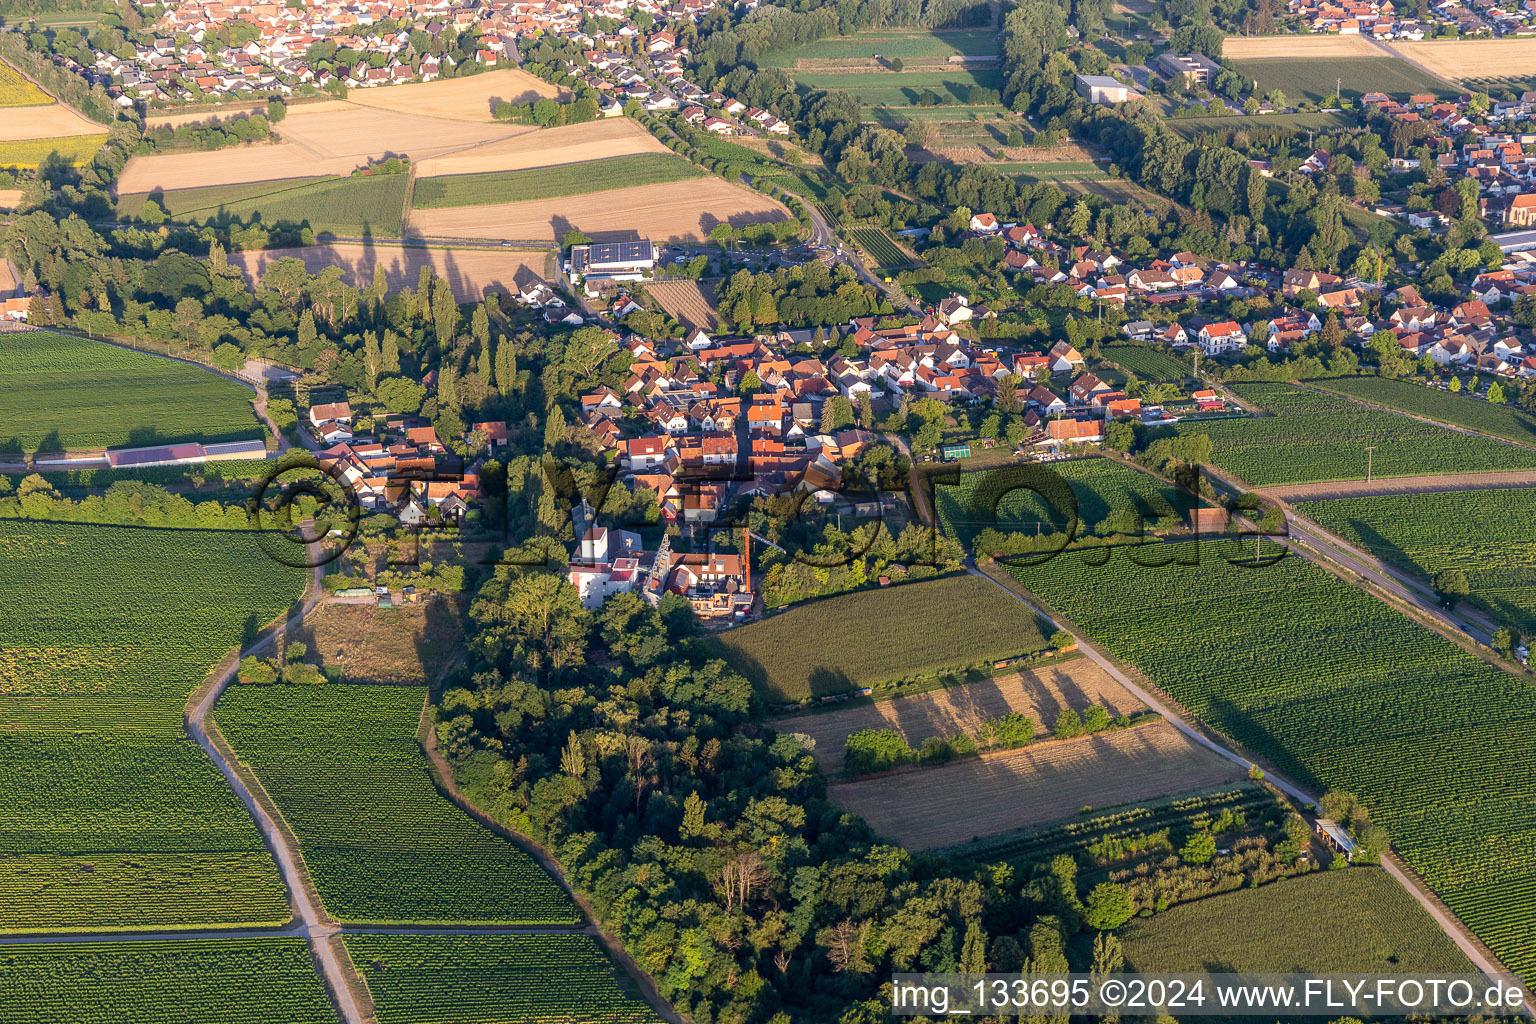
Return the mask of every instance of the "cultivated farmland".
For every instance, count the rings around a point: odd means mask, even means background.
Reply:
[[[83,134],[77,136],[37,138],[19,141],[0,141],[0,167],[36,167],[47,161],[57,159],[78,166],[88,163],[108,137],[104,134],[97,135]]]
[[[1295,58],[1333,58],[1381,56],[1383,51],[1361,35],[1289,34],[1269,36],[1230,36],[1223,42],[1222,57],[1228,60]]]
[[[408,178],[404,173],[383,175],[285,179],[277,181],[176,190],[165,194],[163,206],[172,220],[196,224],[260,223],[269,226],[307,226],[316,232],[349,236],[370,235],[386,237],[399,237]],[[141,194],[124,197],[117,205],[121,216],[130,216],[141,210],[149,195]]]
[[[1536,452],[1495,440],[1462,434],[1396,414],[1370,409],[1351,401],[1280,383],[1244,383],[1231,386],[1241,397],[1276,415],[1264,417],[1181,423],[1180,432],[1208,434],[1214,445],[1212,462],[1257,487],[1273,484],[1366,478],[1367,446],[1375,446],[1371,468],[1375,477],[1410,476],[1454,471],[1469,472],[1536,468]]]
[[[1208,971],[1397,974],[1424,973],[1468,973],[1475,970],[1464,954],[1405,890],[1377,867],[1359,867],[1341,871],[1323,871],[1212,897],[1131,922],[1122,934],[1128,968],[1137,972],[1168,973]],[[1349,940],[1340,942],[1338,921],[1349,921]],[[1231,941],[1239,933],[1243,941]]]
[[[1531,538],[1530,524],[1536,520],[1536,495],[1528,487],[1377,496],[1305,502],[1295,506],[1296,510],[1376,557],[1427,580],[1449,568],[1466,572],[1473,601],[1522,633],[1536,633],[1536,541]]]
[[[412,204],[418,209],[459,207],[580,195],[702,177],[707,173],[689,161],[671,153],[645,153],[520,170],[421,178],[416,183]]]
[[[0,521],[0,563],[24,570],[0,573],[0,601],[7,623],[0,645],[0,930],[104,930],[284,922],[290,914],[281,881],[246,810],[205,755],[183,732],[185,702],[215,662],[280,615],[302,590],[303,572],[271,561],[251,534]]]
[[[431,266],[437,276],[448,282],[460,302],[478,301],[492,291],[515,293],[529,282],[553,279],[553,251],[434,248],[375,242],[366,244],[337,242],[299,248],[229,253],[229,263],[240,267],[249,277],[258,277],[273,261],[289,257],[302,259],[311,274],[330,266],[341,267],[344,280],[356,287],[366,287],[372,282],[375,266],[382,263],[390,290],[416,286],[422,266]]]
[[[457,78],[349,91],[347,103],[399,113],[419,115],[443,119],[486,122],[490,120],[496,104],[501,101],[524,105],[542,97],[558,98],[564,95],[564,90],[529,73],[513,68],[503,68]]]
[[[1007,466],[962,473],[957,485],[942,483],[935,487],[935,508],[946,531],[969,546],[977,534],[989,527],[1005,533],[1045,534],[1061,533],[1074,524],[1079,537],[1097,533],[1132,533],[1138,528],[1134,517],[1140,512],[1148,530],[1181,526],[1194,500],[1152,475],[1109,459],[1090,458],[1043,465]]]
[[[1536,690],[1302,558],[1290,556],[1264,568],[1242,568],[1208,556],[1197,565],[1140,566],[1121,552],[1099,566],[1067,553],[1039,567],[1013,569],[1014,575],[1115,656],[1135,666],[1197,716],[1310,790],[1347,789],[1360,795],[1403,856],[1511,969],[1529,976],[1536,971],[1536,777],[1528,770],[1531,729],[1536,728]]]
[[[8,945],[0,956],[0,1018],[8,1024],[57,1024],[64,1021],[160,1024],[336,1024],[337,1015],[314,968],[307,942],[299,937],[249,939],[216,939],[90,944]]]
[[[929,93],[936,95],[940,102],[932,105],[976,103],[971,90],[999,90],[1002,84],[1001,73],[994,68],[968,68],[952,66],[938,69],[922,68],[898,72],[879,69],[843,71],[806,71],[797,69],[792,73],[796,81],[812,89],[839,90],[851,93],[863,107],[897,107],[922,106],[921,97]]]
[[[983,578],[957,576],[821,600],[721,634],[711,641],[716,651],[774,702],[795,701],[882,683],[899,677],[925,675],[1044,649],[1047,645],[1035,616],[1022,604]],[[813,644],[803,642],[807,634],[820,638]]]
[[[1045,863],[1061,853],[1069,853],[1082,863],[1101,868],[1107,864],[1096,851],[1116,843],[1154,849],[1145,842],[1162,831],[1182,837],[1229,811],[1246,815],[1278,815],[1278,803],[1270,792],[1250,782],[1162,800],[1136,803],[1100,813],[1086,815],[1048,827],[1001,834],[947,850],[950,855],[990,863],[1006,860],[1016,864]]]
[[[1406,381],[1379,377],[1329,379],[1313,382],[1314,386],[1343,396],[1503,438],[1528,446],[1536,446],[1536,417],[1506,405],[1492,403],[1467,395],[1459,395]]]
[[[874,261],[877,267],[884,269],[906,268],[912,265],[912,260],[882,229],[875,227],[856,227],[851,232],[855,240]]]
[[[251,390],[205,369],[161,357],[129,351],[109,344],[47,331],[0,334],[0,425],[0,452],[76,449],[195,440],[210,442],[260,438],[264,434],[251,406]]]
[[[1033,718],[1039,735],[1048,734],[1061,710],[1070,708],[1080,713],[1090,705],[1102,705],[1114,716],[1142,711],[1143,705],[1090,660],[1079,658],[1057,665],[972,682],[935,691],[778,720],[776,727],[781,731],[807,735],[815,742],[814,752],[824,771],[831,776],[843,770],[845,740],[854,732],[867,729],[891,729],[901,734],[911,747],[919,747],[924,739],[935,736],[974,735],[983,722],[1014,712]]]
[[[775,52],[763,61],[765,65],[786,67],[813,66],[820,62],[839,62],[857,60],[875,60],[876,53],[883,59],[900,58],[911,63],[942,62],[955,55],[996,53],[996,38],[987,29],[951,30],[918,30],[880,29],[843,36],[828,37],[811,43]]]
[[[1161,350],[1142,346],[1126,345],[1109,345],[1102,350],[1105,358],[1142,379],[1150,382],[1178,381],[1190,376],[1192,371],[1188,365]]]
[[[583,1024],[647,1024],[658,1018],[604,954],[594,939],[586,935],[533,935],[401,936],[349,935],[344,942],[369,987],[380,1024],[442,1024],[471,1021],[480,1024],[574,1021]]]
[[[420,178],[519,170],[649,153],[671,153],[664,145],[634,120],[620,117],[520,134],[506,140],[493,142],[418,162],[416,169]]]
[[[687,325],[710,331],[717,329],[720,323],[715,303],[714,289],[711,284],[690,280],[679,279],[650,282],[646,286],[647,293],[657,301],[665,311]]]
[[[214,720],[240,758],[252,769],[298,838],[304,860],[328,911],[340,920],[374,922],[573,924],[580,920],[575,907],[553,879],[524,850],[488,831],[436,792],[415,735],[428,691],[420,686],[234,686],[215,707]]]
[[[426,237],[529,240],[557,240],[573,227],[597,239],[645,237],[658,241],[703,241],[715,225],[725,222],[737,227],[789,218],[786,209],[775,200],[734,183],[712,176],[693,180],[611,190],[573,201],[572,197],[411,212],[410,230]]]
[[[1174,794],[1238,780],[1242,775],[1235,764],[1194,743],[1166,722],[1156,722],[1070,740],[1045,742],[1018,749],[959,760],[941,766],[829,785],[828,799],[861,815],[877,832],[911,849],[931,849],[1007,831],[1055,822],[1078,814],[1084,806],[1110,806]]]
[[[1450,81],[1459,81],[1465,78],[1518,77],[1536,76],[1536,47],[1532,47],[1529,39],[1505,38],[1457,40],[1404,41],[1391,44],[1391,48],[1406,57],[1420,63]]]
[[[8,64],[0,62],[0,107],[7,108],[47,105],[54,103],[54,98],[28,80]]]
[[[1243,74],[1256,79],[1260,93],[1280,89],[1291,104],[1304,99],[1315,103],[1334,94],[1335,88],[1342,88],[1344,97],[1356,100],[1366,92],[1379,91],[1401,100],[1413,94],[1424,93],[1447,95],[1455,91],[1448,83],[1425,74],[1404,61],[1392,56],[1373,56],[1240,59],[1233,61],[1235,67]]]

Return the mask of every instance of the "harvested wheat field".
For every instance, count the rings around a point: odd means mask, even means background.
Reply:
[[[692,280],[684,280],[659,281],[648,284],[645,289],[661,306],[669,314],[687,326],[712,331],[720,327],[716,305],[713,285]]]
[[[1311,58],[1316,59],[1358,56],[1380,57],[1385,55],[1381,49],[1360,35],[1305,34],[1249,37],[1228,36],[1223,44],[1222,59],[1231,60],[1281,58]]]
[[[375,264],[382,262],[391,290],[409,285],[414,288],[422,266],[431,265],[435,274],[449,283],[460,302],[478,301],[492,291],[515,293],[526,283],[535,280],[550,281],[554,274],[552,251],[534,251],[424,248],[377,242],[366,245],[358,243],[334,243],[295,248],[231,253],[228,258],[251,278],[257,277],[275,260],[286,257],[302,258],[311,274],[333,265],[342,268],[346,282],[364,288],[372,282]]]
[[[401,113],[464,121],[490,121],[495,105],[503,100],[516,104],[530,103],[542,97],[560,98],[565,90],[518,69],[498,69],[466,77],[367,89],[352,90],[347,96],[350,103]]]
[[[878,833],[913,850],[955,845],[1002,832],[1052,823],[1075,816],[1086,806],[1099,808],[1175,794],[1241,779],[1238,766],[1187,739],[1166,721],[1154,721],[1142,726],[1065,741],[1047,741],[1025,748],[964,759],[936,767],[900,772],[828,786],[828,799],[864,817]]]
[[[635,121],[625,118],[597,121],[524,133],[512,138],[421,161],[416,174],[422,178],[449,175],[519,170],[645,153],[668,153],[668,149]]]
[[[532,126],[468,122],[351,105],[327,106],[309,113],[299,107],[276,128],[283,141],[306,148],[321,158],[351,157],[357,162],[386,155],[406,155],[416,159],[423,159],[466,147],[505,139],[538,130]]]
[[[308,149],[289,143],[241,146],[208,152],[187,152],[132,157],[117,180],[118,195],[129,195],[148,192],[303,177],[350,174],[359,164],[355,158],[321,159]]]
[[[842,770],[847,736],[864,729],[892,729],[901,734],[914,749],[933,736],[975,735],[982,723],[1015,712],[1034,719],[1038,734],[1047,734],[1061,711],[1068,708],[1081,712],[1094,703],[1106,707],[1113,716],[1141,711],[1145,706],[1090,660],[1080,658],[1058,665],[901,698],[781,719],[776,726],[780,731],[804,734],[815,741],[814,752],[824,771],[832,775]]]
[[[14,209],[19,206],[24,196],[23,190],[19,189],[0,189],[0,211],[8,211]]]
[[[305,643],[313,663],[327,669],[338,669],[344,679],[361,682],[418,685],[435,683],[458,660],[464,645],[458,613],[450,599],[436,598],[426,603],[381,609],[371,602],[363,604],[336,603],[322,606],[298,628],[288,633],[288,641]]]
[[[0,256],[0,298],[9,298],[17,291],[19,278],[14,265],[6,258]]]
[[[1536,41],[1528,38],[1506,38],[1499,39],[1407,41],[1390,44],[1392,49],[1405,58],[1423,65],[1431,71],[1454,82],[1466,79],[1536,76]]]
[[[100,134],[106,132],[106,127],[83,116],[64,104],[55,102],[47,105],[16,107],[6,107],[0,118],[0,142],[58,138]]]
[[[425,237],[529,240],[558,239],[574,227],[599,240],[642,237],[658,241],[702,241],[720,222],[737,226],[788,219],[788,211],[777,201],[746,188],[715,177],[709,177],[574,196],[502,204],[412,211],[409,229]]]

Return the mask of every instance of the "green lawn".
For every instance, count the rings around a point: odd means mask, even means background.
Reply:
[[[1220,895],[1173,908],[1149,918],[1135,919],[1122,930],[1127,969],[1142,973],[1271,972],[1378,974],[1470,973],[1476,970],[1463,953],[1406,891],[1379,868],[1361,867],[1338,871],[1324,871]],[[1348,921],[1347,935],[1340,935],[1340,921]]]
[[[1026,607],[982,577],[956,576],[813,601],[756,623],[721,633],[707,643],[748,679],[773,703],[840,693],[897,679],[921,676],[1044,649],[1047,645],[1035,616]]]
[[[254,771],[297,836],[309,871],[329,913],[343,921],[386,922],[573,924],[579,921],[578,911],[558,885],[522,848],[488,831],[436,791],[415,736],[427,693],[425,688],[357,685],[297,686],[235,686],[222,697],[213,718],[239,757]]]
[[[290,914],[281,880],[246,809],[183,728],[185,702],[214,664],[284,612],[301,593],[303,573],[270,560],[250,533],[169,530],[0,520],[0,601],[7,623],[0,633],[0,930],[71,931],[282,923]]]
[[[200,367],[61,333],[38,331],[0,335],[0,452],[11,453],[144,445],[194,440],[212,442],[262,438],[264,433],[251,405],[252,390]]]
[[[514,171],[456,175],[418,179],[412,204],[423,209],[469,206],[580,195],[635,186],[677,181],[705,176],[707,172],[678,155],[650,153]]]
[[[1336,88],[1342,88],[1344,98],[1357,102],[1365,92],[1383,92],[1400,101],[1413,94],[1428,93],[1443,96],[1455,95],[1457,90],[1447,83],[1421,72],[1405,61],[1392,57],[1348,57],[1344,58],[1271,58],[1236,60],[1232,62],[1239,72],[1256,80],[1261,94],[1280,88],[1289,104],[1304,100],[1316,102],[1334,94]]]
[[[905,61],[916,59],[944,59],[952,55],[985,55],[998,53],[998,39],[988,29],[952,30],[913,30],[883,29],[826,38],[807,44],[778,51],[766,57],[761,63],[765,66],[791,67],[798,60],[821,61],[867,59],[879,54],[882,59],[900,58]]]
[[[906,70],[899,72],[880,70],[852,72],[846,71],[794,71],[794,78],[799,83],[813,89],[840,90],[851,93],[862,106],[895,107],[921,106],[920,94],[930,91],[939,96],[942,102],[933,106],[971,103],[969,91],[974,86],[998,91],[1002,84],[1001,72],[995,68],[956,68]]]

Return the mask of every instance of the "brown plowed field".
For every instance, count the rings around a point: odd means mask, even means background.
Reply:
[[[657,241],[703,241],[713,227],[722,222],[737,226],[789,218],[787,210],[778,202],[746,188],[712,177],[571,196],[492,205],[412,211],[409,229],[425,237],[487,239],[558,239],[574,227],[599,240],[639,236]]]
[[[635,121],[625,118],[605,120],[538,131],[422,161],[417,168],[418,178],[448,175],[518,170],[636,154],[671,152]]]
[[[1093,703],[1105,706],[1115,715],[1139,711],[1145,706],[1090,660],[1081,657],[1063,664],[911,696],[783,719],[775,723],[779,731],[805,734],[815,741],[814,752],[824,771],[834,775],[843,769],[846,738],[857,730],[890,729],[897,731],[915,748],[932,736],[974,735],[982,722],[1012,712],[1026,714],[1035,720],[1038,732],[1051,729],[1059,712],[1068,707],[1081,712]]]
[[[1184,792],[1241,778],[1237,765],[1191,742],[1167,722],[1153,722],[1143,726],[1066,741],[1051,741],[1016,750],[970,758],[937,767],[895,773],[829,786],[828,799],[864,817],[878,833],[909,848],[921,850],[953,845],[1012,830],[1043,825],[1075,816],[1085,806],[1100,808]]]
[[[647,290],[657,301],[665,311],[686,325],[709,331],[718,330],[719,324],[713,286],[692,280],[657,281],[647,285]]]
[[[106,133],[107,126],[87,119],[64,104],[55,103],[41,106],[6,107],[0,110],[0,142],[68,137]]]
[[[494,70],[465,77],[349,91],[348,102],[389,111],[456,120],[489,122],[496,102],[507,101],[516,104],[526,104],[543,97],[559,98],[565,91],[524,71],[509,68]]]
[[[365,288],[372,280],[375,264],[382,261],[391,290],[417,283],[421,266],[430,264],[437,275],[447,281],[460,301],[477,301],[493,290],[514,293],[529,279],[549,280],[551,252],[502,250],[428,249],[376,242],[369,245],[343,243],[325,244],[299,248],[230,253],[230,262],[241,267],[249,277],[257,278],[270,263],[287,256],[303,259],[311,274],[333,264],[342,268],[349,284]]]
[[[1248,37],[1231,36],[1224,41],[1222,54],[1224,59],[1310,58],[1319,59],[1358,56],[1377,57],[1384,56],[1383,52],[1364,37],[1356,35],[1304,34]]]

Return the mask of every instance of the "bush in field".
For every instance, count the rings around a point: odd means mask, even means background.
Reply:
[[[916,763],[919,756],[900,734],[890,729],[868,729],[858,731],[850,735],[845,742],[845,770],[852,775],[883,771],[896,767]]]

